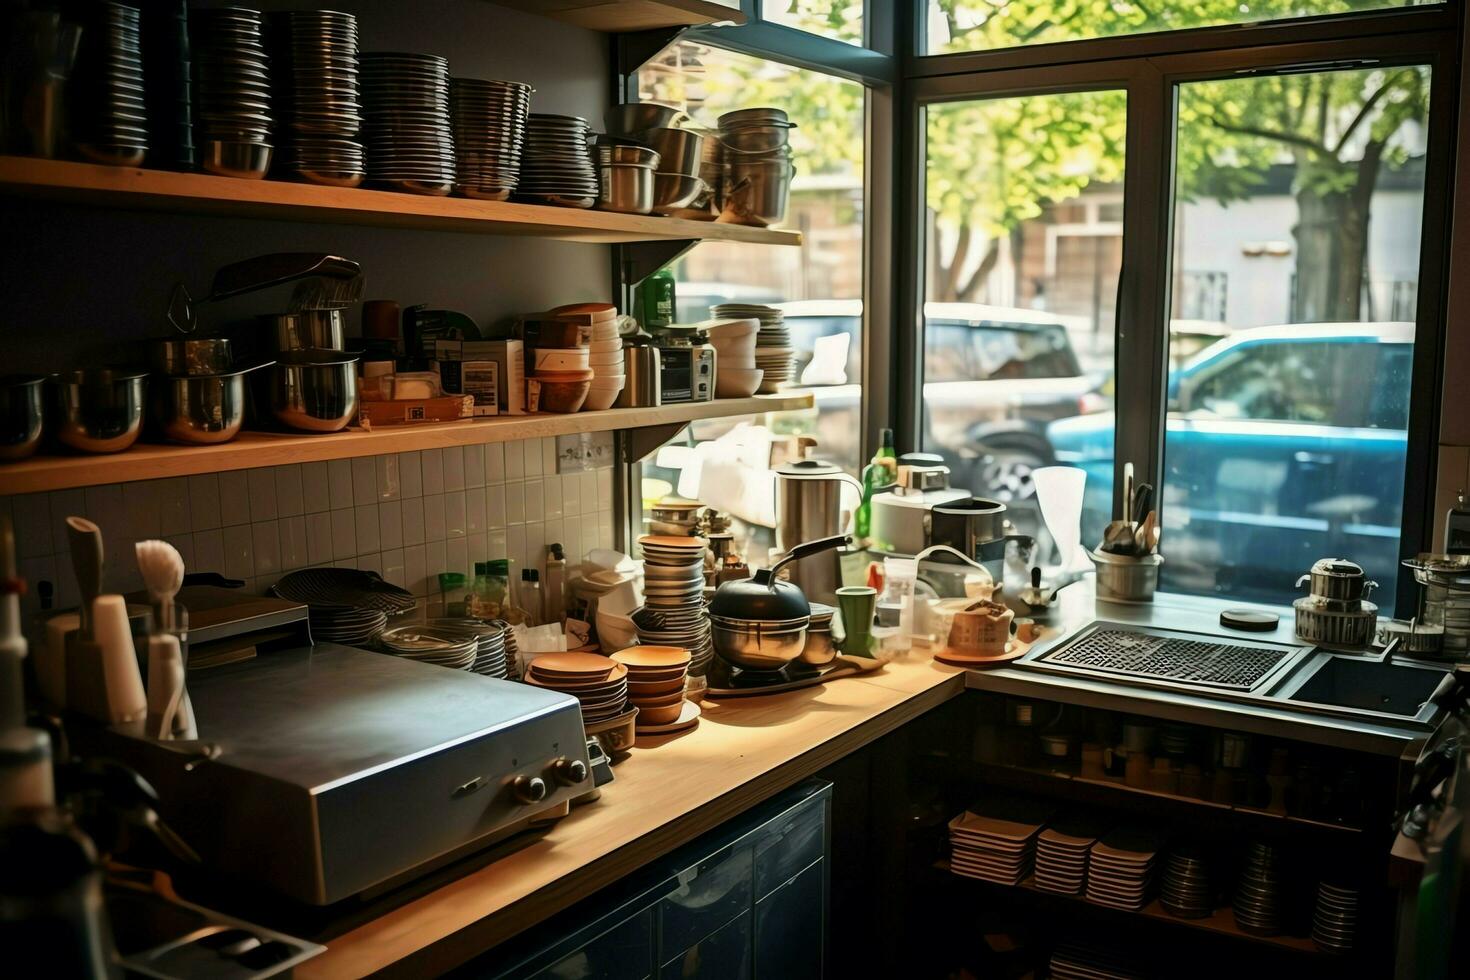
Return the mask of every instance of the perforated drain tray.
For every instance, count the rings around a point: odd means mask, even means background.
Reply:
[[[1229,641],[1208,635],[1148,627],[1102,622],[1093,624],[1070,639],[1027,659],[1025,667],[1152,686],[1204,687],[1223,692],[1250,693],[1261,689],[1289,665],[1294,655],[1305,650],[1301,647],[1274,643]]]

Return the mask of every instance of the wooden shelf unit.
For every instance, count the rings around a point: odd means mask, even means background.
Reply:
[[[513,235],[598,244],[698,240],[797,246],[803,241],[799,232],[731,224],[538,205],[429,196],[363,188],[340,188],[276,180],[259,180],[0,155],[0,193],[107,207],[497,235]]]
[[[379,427],[371,431],[355,429],[329,435],[243,431],[234,441],[216,445],[166,445],[142,443],[115,455],[40,455],[21,461],[0,465],[0,496],[287,464],[378,455],[387,453],[492,443],[582,433],[681,425],[687,422],[811,408],[814,400],[809,392],[661,406],[559,414],[508,416],[457,422]]]
[[[740,9],[710,0],[494,0],[500,5],[545,16],[591,30],[609,33],[619,33],[679,27],[701,26],[716,23],[745,24],[747,19]]]

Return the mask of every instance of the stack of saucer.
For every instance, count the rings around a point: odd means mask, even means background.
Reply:
[[[1148,903],[1158,856],[1159,842],[1149,834],[1128,830],[1119,830],[1106,835],[1090,849],[1087,873],[1086,896],[1088,900],[1098,904],[1130,911],[1139,911]]]
[[[1245,866],[1238,881],[1233,904],[1236,923],[1243,931],[1266,936],[1276,935],[1281,932],[1284,924],[1285,900],[1280,854],[1277,846],[1257,841],[1251,845]]]
[[[631,614],[640,643],[683,648],[690,651],[693,657],[688,672],[702,677],[713,653],[711,626],[704,607],[704,561],[708,542],[705,538],[667,535],[648,535],[638,539],[644,558],[645,605]]]
[[[1214,911],[1214,896],[1207,863],[1203,855],[1193,848],[1177,847],[1170,852],[1162,882],[1160,902],[1166,912],[1180,918],[1202,918],[1210,916]]]
[[[1047,813],[1027,801],[1000,799],[975,806],[954,818],[949,824],[951,851],[950,869],[957,874],[1005,885],[1017,885],[1031,873],[1035,850],[1035,842],[1046,821]]]
[[[1353,948],[1355,941],[1359,902],[1359,889],[1322,881],[1319,885],[1313,920],[1312,937],[1318,947],[1331,952],[1348,952]]]
[[[457,160],[457,191],[468,198],[507,201],[518,183],[532,87],[524,82],[453,78],[450,87],[451,112]]]
[[[383,651],[408,659],[463,670],[473,670],[478,657],[478,641],[476,636],[459,628],[410,625],[384,631],[378,639]]]
[[[784,323],[784,313],[777,308],[756,304],[719,304],[712,309],[712,315],[718,318],[756,318],[761,324],[756,337],[755,366],[764,373],[758,390],[763,393],[775,392],[783,384],[791,380],[795,370],[794,350],[791,345],[790,329]]]
[[[599,179],[589,147],[589,130],[587,121],[580,117],[545,114],[530,114],[528,123],[525,150],[516,196],[533,203],[590,209],[597,202]]]
[[[1079,895],[1083,892],[1087,875],[1088,852],[1097,841],[1097,833],[1079,820],[1063,820],[1049,826],[1039,834],[1036,842],[1035,883],[1038,889],[1069,895]]]
[[[198,31],[193,32],[197,50],[198,105],[204,144],[201,160],[204,169],[221,175],[259,179],[267,175],[273,151],[270,141],[275,119],[271,109],[271,85],[270,62],[264,44],[263,15],[258,11],[235,7],[196,9],[190,14]]]
[[[469,637],[473,637],[477,641],[476,657],[469,669],[478,674],[503,679],[507,678],[504,631],[499,625],[470,617],[442,617],[428,620],[426,626],[451,631],[458,631]]]
[[[638,709],[636,730],[641,733],[661,733],[680,730],[696,725],[699,715],[698,705],[685,700],[685,687],[691,655],[688,649],[659,646],[634,646],[613,654],[612,659],[626,667],[629,673],[628,688],[630,702]]]
[[[100,3],[82,33],[81,52],[71,98],[73,113],[72,126],[79,141],[76,147],[89,161],[135,167],[143,162],[148,145],[139,9],[114,3]]]
[[[365,146],[358,139],[363,120],[358,74],[358,26],[354,15],[330,11],[295,11],[285,14],[277,64],[283,67],[277,78],[278,116],[285,124],[284,168],[305,181],[335,186],[359,186],[366,174]]]
[[[612,659],[596,654],[577,652],[539,654],[530,666],[524,682],[540,687],[558,690],[575,696],[580,703],[584,727],[614,718],[627,711],[628,689],[628,668]]]
[[[361,55],[369,179],[395,190],[439,196],[446,195],[454,188],[456,170],[453,138],[449,118],[449,73],[447,59],[436,55],[388,52],[369,52]]]

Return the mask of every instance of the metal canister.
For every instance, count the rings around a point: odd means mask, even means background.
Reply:
[[[659,406],[662,402],[661,381],[662,364],[660,349],[650,344],[629,345],[625,340],[624,354],[626,381],[616,403],[617,407],[622,408]]]

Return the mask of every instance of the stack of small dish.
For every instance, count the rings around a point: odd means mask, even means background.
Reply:
[[[528,119],[524,159],[516,196],[533,203],[590,209],[597,201],[599,188],[598,174],[589,149],[589,129],[587,121],[580,117],[545,114],[531,114]]]
[[[361,54],[369,178],[392,189],[436,196],[447,195],[455,186],[456,166],[453,137],[449,117],[449,71],[447,59],[436,55],[390,52],[369,52]]]
[[[81,51],[73,91],[73,125],[80,141],[76,147],[86,158],[100,163],[130,166],[142,164],[148,148],[147,113],[145,109],[143,63],[140,41],[140,10],[114,3],[99,3],[81,36]]]
[[[630,702],[638,709],[636,728],[639,734],[661,734],[685,729],[697,724],[700,713],[698,705],[685,699],[685,687],[692,656],[688,649],[650,645],[633,647],[614,653],[612,659],[625,666],[629,671],[628,689]]]
[[[1251,845],[1246,864],[1237,883],[1233,906],[1236,923],[1244,931],[1259,935],[1269,936],[1279,934],[1284,926],[1285,899],[1281,868],[1281,856],[1277,846],[1263,842],[1256,842]]]
[[[1170,914],[1180,918],[1202,918],[1210,916],[1214,910],[1214,895],[1207,863],[1203,855],[1195,849],[1175,847],[1169,854],[1161,888],[1161,906]]]
[[[1035,883],[1038,889],[1069,895],[1080,895],[1083,891],[1087,874],[1088,853],[1097,840],[1095,832],[1081,824],[1073,825],[1065,821],[1047,828],[1036,838]]]
[[[1158,858],[1158,841],[1149,834],[1127,830],[1117,830],[1098,841],[1090,850],[1087,874],[1086,896],[1089,901],[1109,907],[1138,912],[1148,903]]]
[[[365,146],[358,139],[363,119],[358,77],[358,26],[354,15],[329,11],[294,11],[285,15],[277,63],[284,63],[283,77],[278,79],[279,117],[286,122],[285,167],[304,181],[335,186],[358,186],[366,176]]]
[[[575,696],[580,703],[584,727],[617,718],[627,711],[629,670],[624,665],[602,655],[580,652],[540,654],[531,663],[524,682],[532,685],[556,690]]]
[[[718,304],[711,309],[714,318],[757,319],[760,325],[755,340],[754,366],[762,371],[758,392],[773,393],[783,384],[791,380],[795,370],[794,350],[791,345],[791,330],[785,325],[783,310],[759,304],[732,304]]]
[[[1359,895],[1358,889],[1322,881],[1319,885],[1312,927],[1312,938],[1318,947],[1331,952],[1349,952],[1355,943]]]
[[[457,160],[457,191],[468,198],[506,201],[518,186],[521,160],[532,89],[526,82],[453,78],[450,89],[451,111]]]
[[[477,643],[475,659],[468,669],[481,675],[504,679],[508,676],[505,643],[505,631],[497,624],[469,617],[444,617],[427,620],[427,627],[452,632],[457,631],[475,639]]]
[[[697,676],[703,675],[713,654],[711,626],[704,604],[704,560],[708,542],[700,537],[649,535],[638,539],[644,557],[645,605],[631,614],[641,643],[689,649],[693,656],[688,672]]]
[[[757,391],[765,374],[756,364],[756,351],[757,335],[760,329],[760,320],[754,317],[711,320],[702,326],[717,354],[716,398],[748,397]]]
[[[520,673],[518,662],[518,646],[514,630],[510,623],[498,619],[488,621],[488,625],[502,630],[503,649],[505,665],[505,676],[509,679],[514,680],[519,679]]]
[[[385,652],[407,659],[456,669],[474,670],[478,656],[478,638],[458,627],[451,628],[428,626],[408,625],[384,631],[379,638],[379,644]]]
[[[582,406],[582,410],[597,411],[611,408],[624,387],[626,379],[622,338],[619,329],[616,306],[604,303],[583,303],[559,307],[551,311],[553,315],[586,318],[591,327],[587,366],[593,372],[588,394]]]
[[[973,807],[950,821],[951,869],[956,874],[1011,886],[1017,885],[1031,873],[1035,852],[1035,842],[1045,823],[1047,814],[1025,800],[998,799]]]
[[[270,142],[272,127],[270,62],[264,46],[263,15],[258,11],[235,7],[201,9],[190,12],[197,30],[190,31],[197,49],[198,96],[204,143],[201,161],[204,169],[220,175],[256,179],[266,177],[274,150]]]

